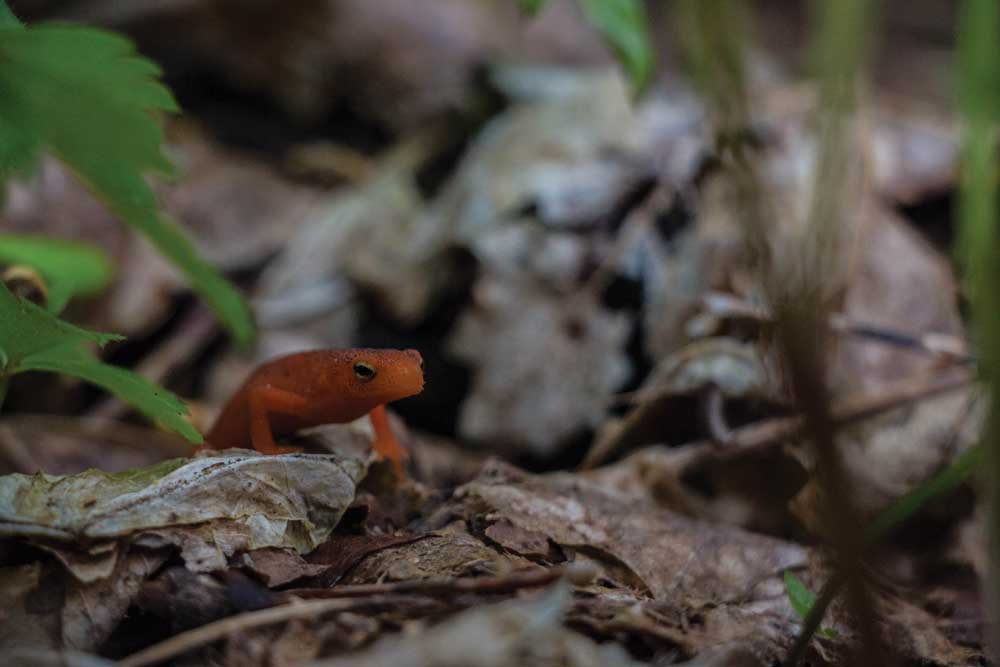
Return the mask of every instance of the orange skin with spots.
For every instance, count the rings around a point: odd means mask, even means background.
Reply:
[[[331,423],[347,423],[368,414],[375,432],[374,448],[381,458],[390,459],[399,472],[406,452],[390,430],[384,404],[420,393],[424,383],[421,355],[415,350],[351,349],[306,351],[278,358],[259,366],[229,400],[206,437],[206,448],[251,447],[265,454],[277,454],[300,450],[277,446],[273,437],[289,435],[301,429]]]

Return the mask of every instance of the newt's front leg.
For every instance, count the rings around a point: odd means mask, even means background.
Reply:
[[[254,449],[265,454],[280,454],[301,452],[301,448],[282,447],[275,444],[267,413],[274,412],[293,415],[302,413],[309,405],[307,399],[295,393],[268,385],[252,387],[249,391],[250,435]]]
[[[375,439],[373,443],[373,448],[380,457],[391,461],[397,474],[403,476],[402,460],[407,456],[407,452],[397,439],[391,430],[385,406],[380,404],[369,413],[369,418],[375,434]]]

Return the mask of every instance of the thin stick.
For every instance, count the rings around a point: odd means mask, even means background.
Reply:
[[[963,369],[950,369],[946,374],[936,373],[931,376],[921,373],[896,382],[887,384],[877,391],[857,396],[849,396],[833,402],[830,412],[833,423],[838,426],[864,420],[910,403],[970,385],[972,381],[971,372]],[[708,456],[724,458],[743,455],[747,450],[768,448],[800,435],[803,429],[803,421],[800,415],[761,420],[743,427],[731,430],[723,448],[710,440],[699,440],[675,447],[675,451],[683,449],[690,452],[692,462]],[[602,447],[600,451],[591,450],[580,469],[590,469],[602,463],[618,449],[618,441]]]
[[[967,352],[965,342],[958,336],[939,333],[913,334],[851,319],[848,315],[842,314],[831,314],[825,325],[832,331],[863,339],[873,343],[909,349],[916,352],[943,358],[958,363],[969,364],[976,360]],[[707,312],[719,317],[748,320],[760,324],[773,325],[774,319],[770,310],[763,306],[749,303],[732,295],[719,292],[710,292],[702,298],[703,309]]]
[[[118,662],[119,667],[143,667],[153,665],[222,639],[236,632],[274,624],[302,617],[314,618],[323,614],[364,609],[399,607],[401,600],[397,597],[392,599],[366,600],[343,599],[304,601],[295,601],[285,605],[231,616],[179,634],[131,655]]]
[[[796,667],[805,656],[813,637],[820,626],[828,608],[836,597],[845,581],[843,574],[839,572],[827,580],[805,618],[802,629],[798,635],[784,662],[782,667]]]
[[[557,580],[564,574],[564,570],[559,567],[500,577],[473,577],[449,579],[404,581],[336,587],[327,589],[314,589],[306,588],[284,591],[285,596],[309,599],[323,599],[354,598],[397,594],[438,596],[465,593],[504,593],[526,588],[545,586]]]
[[[228,617],[172,637],[136,653],[119,662],[120,667],[146,667],[222,639],[235,632],[282,622],[300,617],[314,617],[331,612],[354,611],[360,609],[399,608],[403,601],[414,604],[414,595],[433,596],[453,596],[460,593],[502,593],[524,588],[548,585],[568,573],[566,568],[552,568],[502,577],[472,577],[441,580],[407,581],[339,587],[331,589],[296,589],[283,592],[285,605]],[[425,599],[421,604],[431,602]],[[314,598],[307,601],[302,598]]]
[[[898,500],[876,518],[865,530],[865,543],[869,547],[874,545],[893,528],[897,527],[912,516],[929,501],[952,490],[970,476],[981,464],[985,454],[983,445],[978,445],[964,452],[953,464]],[[828,579],[807,615],[802,628],[784,663],[784,667],[795,667],[802,659],[829,606],[845,582],[843,574],[838,572]]]
[[[922,373],[885,386],[878,391],[858,396],[850,396],[834,401],[829,413],[831,420],[836,427],[864,420],[911,403],[965,387],[972,383],[972,375],[966,371],[954,371],[943,376],[937,375],[929,377]],[[710,441],[700,441],[690,446],[713,447],[721,456],[740,455],[744,450],[771,446],[801,434],[805,426],[801,415],[764,420],[733,431],[728,447],[720,451]]]

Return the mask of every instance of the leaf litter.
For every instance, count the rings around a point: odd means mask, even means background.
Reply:
[[[414,479],[401,481],[366,455],[371,430],[363,423],[322,427],[295,438],[309,454],[263,457],[242,450],[177,460],[184,446],[132,425],[91,428],[85,418],[50,427],[17,414],[0,422],[0,452],[7,474],[0,478],[1,649],[26,664],[107,664],[97,653],[132,667],[156,664],[286,665],[777,664],[803,625],[783,583],[788,572],[815,594],[832,572],[819,523],[810,517],[812,473],[762,315],[721,314],[710,302],[719,295],[757,309],[759,291],[743,257],[739,207],[716,179],[700,102],[680,84],[631,104],[624,82],[614,73],[504,65],[488,73],[507,105],[476,127],[439,188],[422,184],[423,169],[447,149],[433,130],[367,161],[358,176],[328,194],[219,148],[199,132],[176,128],[182,180],[162,189],[168,207],[224,267],[260,274],[253,291],[262,326],[259,358],[307,347],[394,343],[412,333],[453,372],[426,392],[457,388],[447,427],[428,435],[418,409],[402,407],[408,426],[392,421],[412,450]],[[873,122],[854,137],[875,172],[860,186],[843,262],[828,282],[842,318],[888,333],[964,337],[953,272],[943,255],[892,208],[895,202],[913,205],[954,184],[955,137],[946,120],[870,100]],[[980,430],[976,397],[967,380],[940,390],[952,369],[945,357],[839,332],[832,354],[840,437],[863,511],[870,517],[973,444]],[[927,519],[952,530],[936,549],[912,550],[907,532],[881,547],[885,570],[871,582],[883,634],[908,665],[972,665],[983,660],[975,579],[983,574],[982,545],[966,499],[929,508]],[[127,275],[143,283],[143,303],[121,301],[137,291],[119,289],[90,316],[133,334],[165,322],[178,279],[159,269],[47,165],[39,182],[17,186],[3,216],[17,227],[77,225],[126,262]],[[808,122],[810,97],[772,81],[763,88],[755,159],[772,196],[783,204],[782,233],[796,233],[815,149]],[[282,83],[272,67],[310,56],[273,45],[280,57],[228,65],[306,116],[327,103],[301,86],[304,69]],[[214,349],[198,420],[209,415],[254,361]],[[856,639],[847,610],[836,603],[811,647],[815,664],[836,663]],[[458,76],[462,83],[420,113],[465,100],[468,50],[437,77]],[[373,75],[355,101],[368,109],[377,83],[404,75],[369,63]],[[401,129],[413,121],[388,106],[373,113]],[[218,23],[207,32],[239,44],[239,29]],[[558,6],[547,21],[568,21]]]

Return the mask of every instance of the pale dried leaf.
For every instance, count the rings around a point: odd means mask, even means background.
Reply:
[[[185,550],[216,549],[227,556],[235,548],[248,549],[270,546],[289,546],[305,553],[324,541],[354,497],[356,482],[366,473],[364,462],[331,456],[298,454],[265,456],[237,449],[215,456],[167,461],[152,467],[115,474],[94,470],[70,476],[13,474],[0,478],[0,529],[9,536],[41,535],[68,541],[80,539],[95,540],[157,534],[162,540],[182,542]],[[219,561],[203,554],[197,560]]]
[[[512,451],[524,450],[539,455],[552,454],[566,439],[598,424],[611,395],[626,382],[632,368],[624,350],[630,328],[624,314],[608,312],[590,299],[563,300],[544,295],[529,286],[512,284],[484,278],[476,288],[477,307],[468,310],[449,342],[454,354],[478,368],[471,392],[463,404],[459,418],[459,434],[473,442],[486,443]]]
[[[142,550],[134,550],[118,561],[118,565],[109,577],[103,580],[85,584],[74,582],[68,584],[61,616],[62,640],[61,646],[80,650],[96,650],[115,629],[123,619],[145,580],[167,560],[167,553]]]
[[[569,600],[569,590],[563,585],[557,585],[544,593],[527,600],[488,605],[461,613],[414,637],[392,637],[384,639],[371,648],[355,655],[310,663],[313,667],[362,667],[388,665],[399,667],[511,667],[518,665],[529,667],[557,664],[569,667],[602,667],[606,665],[630,666],[639,664],[632,660],[621,647],[611,643],[600,645],[583,635],[565,628],[560,621]]]

